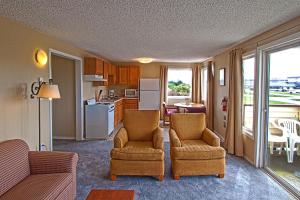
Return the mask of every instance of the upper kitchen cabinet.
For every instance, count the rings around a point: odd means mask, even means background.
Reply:
[[[118,84],[121,85],[128,85],[129,79],[129,67],[127,66],[119,66],[118,69]]]
[[[108,85],[116,85],[117,83],[117,70],[116,65],[111,64],[109,65],[108,76]]]
[[[87,75],[103,75],[104,71],[104,67],[103,60],[97,58],[91,57],[85,57],[84,60],[84,74]]]
[[[129,78],[128,85],[132,88],[138,88],[139,81],[140,75],[140,67],[138,66],[130,66],[129,69],[129,76],[128,80]]]

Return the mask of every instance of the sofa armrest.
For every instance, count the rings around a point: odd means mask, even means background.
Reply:
[[[39,152],[35,151],[30,151],[29,154],[30,174],[41,174],[62,173],[75,173],[76,175],[76,170],[78,159],[78,155],[77,153],[69,152],[55,152],[43,151]]]
[[[180,140],[177,135],[175,131],[176,130],[170,129],[169,131],[169,135],[171,147],[181,147],[181,143]]]
[[[153,131],[153,146],[155,149],[159,149],[163,150],[164,148],[164,142],[163,131],[162,129],[158,127],[158,128]]]
[[[215,133],[210,130],[211,129],[206,128],[203,132],[201,137],[202,139],[203,140],[208,144],[211,146],[218,147],[220,146],[220,139]]]
[[[127,132],[125,128],[121,128],[118,132],[114,138],[114,148],[123,148],[128,141],[128,136]]]

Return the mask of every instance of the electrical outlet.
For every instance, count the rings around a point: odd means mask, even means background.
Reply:
[[[228,120],[226,119],[226,115],[223,116],[224,121]]]
[[[223,127],[226,128],[226,124],[227,125],[225,120],[224,122],[223,120]]]

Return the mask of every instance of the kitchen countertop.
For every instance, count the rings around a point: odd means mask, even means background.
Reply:
[[[101,99],[100,102],[105,102],[103,103],[109,102],[110,103],[114,103],[120,100],[125,99],[138,99],[138,97],[116,97],[118,98],[106,99]]]

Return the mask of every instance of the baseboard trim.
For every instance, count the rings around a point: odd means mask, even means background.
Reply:
[[[53,140],[54,139],[60,140],[58,139],[65,140],[75,140],[76,138],[75,137],[65,136],[53,136]]]
[[[243,158],[248,162],[253,165],[254,165],[254,163],[249,157],[244,155]]]

